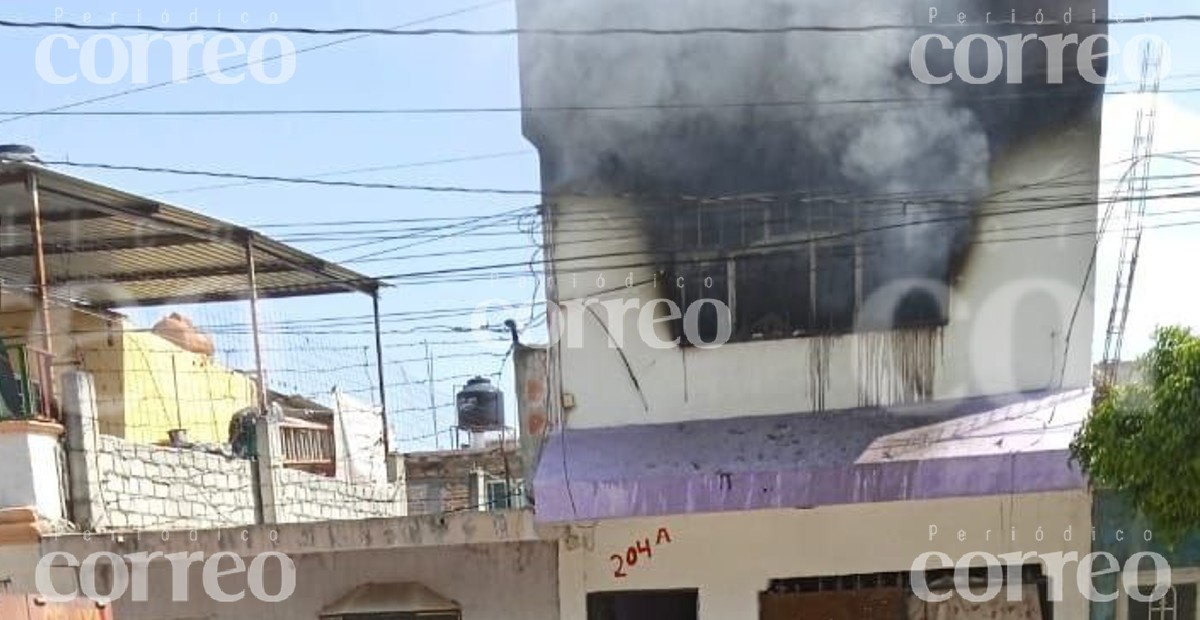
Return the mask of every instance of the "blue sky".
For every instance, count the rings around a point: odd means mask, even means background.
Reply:
[[[537,158],[521,134],[518,114],[305,117],[301,116],[189,118],[36,117],[0,124],[0,143],[34,144],[44,158],[303,176],[338,170],[488,155],[492,158],[335,177],[348,180],[524,189],[538,188]],[[263,85],[249,79],[238,85],[216,85],[203,78],[95,104],[85,109],[159,109],[519,106],[515,37],[370,37],[297,56],[295,77],[283,85]],[[166,194],[165,200],[240,224],[276,226],[265,230],[337,261],[385,248],[388,244],[333,251],[354,241],[299,243],[300,236],[354,229],[329,226],[278,228],[285,223],[496,214],[536,202],[534,197],[423,193],[268,184]],[[241,26],[239,15],[248,12],[246,27],[268,26],[272,11],[282,26],[394,26],[480,4],[472,1],[178,2],[169,0],[40,2],[17,0],[0,5],[0,17],[28,21],[52,20],[61,8],[64,21],[82,21],[85,11],[96,21],[133,22],[140,9],[144,22],[170,15],[170,25],[181,25],[195,9],[200,24],[215,25],[219,9],[223,25]],[[1174,265],[1196,261],[1196,226],[1148,230],[1129,340],[1133,353],[1145,349],[1147,333],[1157,321],[1200,324],[1200,298],[1176,287]],[[425,362],[398,362],[423,357],[422,338],[443,344],[434,345],[436,376],[457,378],[437,381],[435,401],[448,404],[462,375],[495,373],[502,363],[495,350],[483,351],[469,335],[438,332],[440,326],[469,324],[465,315],[435,320],[388,322],[385,329],[433,331],[387,334],[388,384],[425,379]],[[364,367],[365,335],[322,333],[299,337],[268,337],[271,365],[284,370],[271,379],[285,391],[318,393],[337,385],[361,391],[375,372]],[[128,80],[111,85],[45,83],[35,70],[34,51],[48,32],[0,30],[0,110],[40,109],[128,89]],[[526,303],[535,293],[532,278],[401,286],[384,293],[385,313],[472,307],[492,297]],[[1159,133],[1171,150],[1200,149],[1200,93],[1165,94]],[[532,247],[484,253],[352,264],[371,275],[528,260]],[[1200,76],[1200,44],[1195,24],[1138,24],[1115,27],[1116,38],[1148,31],[1166,39],[1174,56],[1172,75]],[[369,314],[371,305],[366,297],[340,296],[326,299],[267,303],[265,321]],[[395,386],[388,395],[398,438],[421,437],[431,432],[426,386]],[[146,194],[220,184],[213,180],[128,172],[73,171],[88,177]],[[500,2],[427,24],[440,27],[503,28],[516,25],[512,2]],[[1133,104],[1108,105],[1105,120],[1105,159],[1110,162],[1127,157]],[[406,250],[400,254],[433,253],[524,245],[528,239],[510,226],[511,237],[453,237]],[[1173,14],[1196,8],[1192,2],[1115,0],[1113,13]],[[248,321],[244,306],[220,305],[194,310],[198,323],[218,324]],[[1112,245],[1105,243],[1099,272],[1099,319],[1105,318],[1112,275]],[[245,338],[217,332],[218,348],[238,349],[231,359],[245,365]],[[169,78],[168,59],[156,57],[151,62],[151,82]],[[1195,165],[1175,162],[1155,168],[1155,174],[1193,173]],[[1163,88],[1200,87],[1200,77],[1168,78]],[[290,35],[297,48],[327,42],[328,38]],[[367,322],[313,330],[368,332]],[[1149,208],[1176,211],[1200,205],[1175,201]],[[452,422],[452,408],[441,407],[441,427]],[[153,320],[163,311],[138,312],[138,318]],[[402,444],[402,448],[431,447],[424,440]]]
[[[349,180],[537,189],[536,156],[521,135],[518,114],[449,116],[192,118],[30,118],[0,126],[0,143],[34,144],[43,158],[142,164],[299,176],[338,170],[503,153],[518,154],[484,160],[336,177]],[[265,85],[249,80],[237,85],[217,85],[201,79],[97,104],[92,109],[274,108],[519,106],[515,38],[368,38],[297,56],[295,77],[283,85]],[[395,218],[488,215],[537,202],[535,197],[470,196],[273,184],[171,194],[163,199],[224,219],[248,225]],[[176,24],[200,5],[200,24],[214,25],[219,7],[224,22],[249,11],[249,27],[268,26],[268,13],[277,12],[281,25],[390,27],[480,4],[482,0],[458,2],[116,2],[5,2],[0,14],[9,19],[50,20],[61,6],[65,22],[115,12],[121,22],[168,12]],[[269,366],[286,369],[272,375],[272,384],[295,392],[325,392],[335,384],[347,390],[364,390],[369,377],[363,352],[346,348],[368,346],[369,338],[335,334],[310,334],[308,338],[268,338]],[[47,32],[2,32],[0,55],[8,59],[1,74],[3,109],[38,109],[130,88],[129,80],[106,87],[92,84],[46,85],[34,68],[34,49]],[[384,313],[472,307],[488,297],[527,302],[533,294],[533,281],[524,279],[394,288],[383,293]],[[422,358],[421,340],[463,343],[434,345],[435,365],[435,377],[496,373],[502,359],[481,350],[470,336],[435,332],[387,335],[388,360]],[[370,314],[369,298],[346,295],[331,298],[265,302],[266,321]],[[355,264],[366,273],[380,274],[529,259],[531,249],[473,255]],[[144,193],[219,184],[219,180],[130,173],[75,170],[85,176]],[[429,24],[478,28],[512,26],[516,19],[510,2],[491,6]],[[450,239],[406,250],[400,254],[447,252],[472,246],[504,247],[520,245],[525,237],[510,226],[513,238]],[[219,305],[191,310],[198,323],[223,324],[248,321],[244,306]],[[429,435],[432,425],[427,412],[401,411],[395,414],[396,438]],[[429,405],[426,385],[390,389],[389,409],[415,409]],[[334,253],[327,250],[355,242],[300,243],[333,259],[346,259],[389,247],[387,243]],[[388,365],[389,384],[426,378],[424,362]],[[235,361],[248,365],[245,338],[217,333],[217,348],[236,348]],[[425,322],[391,322],[384,329],[404,330],[432,325],[467,325],[467,316]],[[437,404],[451,403],[457,379],[437,381]],[[171,78],[167,59],[153,58],[151,82]],[[264,229],[278,235],[322,233],[334,227]],[[298,48],[325,42],[329,38],[292,36]],[[369,331],[369,323],[331,327],[324,331]],[[440,407],[443,429],[452,422],[452,408]],[[167,309],[136,314],[151,321]],[[197,54],[192,71],[201,70]]]

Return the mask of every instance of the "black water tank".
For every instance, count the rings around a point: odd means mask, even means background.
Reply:
[[[0,145],[0,160],[6,161],[39,162],[35,151],[32,147],[24,145],[9,144],[7,145]]]
[[[475,377],[467,382],[466,386],[457,394],[456,402],[458,425],[462,429],[474,431],[499,430],[504,428],[505,423],[503,393],[485,377]]]

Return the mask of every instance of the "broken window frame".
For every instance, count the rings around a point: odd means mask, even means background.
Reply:
[[[669,229],[674,247],[672,283],[675,300],[685,315],[690,304],[701,298],[689,295],[696,283],[686,281],[690,277],[706,277],[706,267],[723,279],[725,296],[713,296],[728,305],[732,343],[843,335],[858,330],[881,330],[885,327],[857,324],[863,307],[871,240],[863,232],[859,222],[863,221],[860,204],[829,201],[817,206],[748,201],[735,203],[689,205],[682,208],[684,212],[673,217]],[[738,266],[757,258],[778,256],[806,251],[809,270],[806,295],[808,307],[801,312],[806,318],[785,333],[769,333],[748,330],[746,317],[739,318]],[[845,321],[823,321],[819,292],[823,273],[828,276],[832,271],[822,271],[822,263],[828,260],[827,251],[847,248],[853,252],[853,291],[852,308]],[[892,329],[944,326],[948,321],[949,299],[936,299],[940,311],[938,319],[924,317],[890,325]],[[830,224],[835,220],[833,209],[853,208],[850,230],[839,230]],[[711,342],[716,326],[702,324],[699,336],[702,341]],[[727,239],[730,220],[737,220],[737,239]],[[689,344],[684,329],[677,329],[683,345]],[[706,232],[706,227],[717,226],[715,234]],[[683,287],[675,286],[679,277],[684,278]],[[760,223],[761,231],[753,231]]]

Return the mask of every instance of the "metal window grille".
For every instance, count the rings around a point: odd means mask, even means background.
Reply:
[[[711,299],[722,301],[729,308],[729,316],[718,316],[718,308],[708,303],[697,308],[697,334],[703,342],[715,339],[722,321],[730,323],[732,339],[741,341],[838,334],[860,329],[921,327],[946,324],[948,300],[942,295],[936,299],[903,300],[892,316],[880,317],[862,315],[864,299],[897,278],[895,253],[904,248],[883,248],[876,239],[859,233],[859,206],[839,203],[790,205],[782,202],[685,206],[673,221],[674,261],[669,285],[685,313],[691,305]],[[916,291],[916,295],[932,296],[930,291]]]
[[[1160,598],[1147,602],[1139,601],[1132,598],[1128,598],[1128,619],[1133,620],[1197,620],[1197,584],[1193,583],[1172,585]],[[1150,596],[1153,592],[1153,586],[1139,586],[1139,592],[1144,596]]]

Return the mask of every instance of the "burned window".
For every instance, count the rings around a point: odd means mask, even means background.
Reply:
[[[723,260],[689,262],[680,265],[675,279],[677,300],[682,308],[696,307],[695,315],[697,323],[694,332],[702,342],[712,342],[716,340],[720,331],[721,322],[729,320],[727,316],[722,316],[722,307],[707,301],[717,300],[730,307],[728,263]]]
[[[733,313],[736,328],[734,332],[739,339],[749,339],[760,333],[765,338],[785,338],[810,330],[814,323],[812,298],[813,292],[809,284],[812,265],[810,254],[803,249],[762,254],[746,255],[735,261],[735,280],[740,290],[754,293],[743,295]]]
[[[861,223],[865,217],[858,206],[846,201],[798,201],[792,204],[779,202],[684,206],[676,211],[670,223],[673,246],[673,270],[676,300],[685,313],[690,306],[710,299],[722,302],[728,309],[728,317],[720,317],[720,307],[710,302],[697,310],[697,334],[702,342],[713,342],[722,318],[732,323],[732,339],[743,341],[846,333],[856,329],[880,329],[941,325],[947,321],[947,301],[944,288],[928,287],[903,288],[909,280],[944,280],[946,269],[920,256],[921,247],[907,247],[893,235],[881,234]],[[863,312],[864,301],[880,290],[892,297],[882,315]]]

